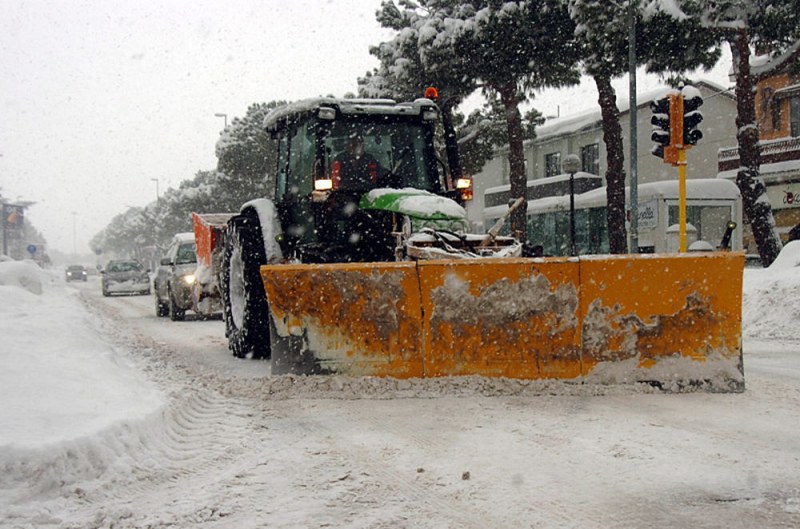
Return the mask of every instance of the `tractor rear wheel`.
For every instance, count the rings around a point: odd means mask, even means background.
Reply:
[[[226,330],[231,351],[237,358],[271,358],[267,300],[260,274],[260,266],[266,262],[260,224],[257,216],[241,215],[231,219],[228,225],[222,271],[222,292]]]

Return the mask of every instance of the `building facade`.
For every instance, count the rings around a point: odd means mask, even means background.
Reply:
[[[784,242],[788,239],[790,230],[800,224],[800,74],[791,72],[797,70],[798,44],[784,57],[780,57],[769,63],[759,64],[758,58],[751,60],[754,64],[752,73],[760,79],[756,85],[755,104],[760,143],[760,172],[767,189],[767,194],[772,208],[778,234]],[[719,151],[718,176],[735,181],[740,163],[735,137],[733,142]],[[749,252],[756,253],[756,246],[746,225],[745,242]]]
[[[602,177],[603,181],[606,170],[606,147],[603,140],[602,119],[598,106],[597,110],[549,121],[537,129],[537,139],[524,142],[526,176],[529,182],[562,174],[561,163],[567,154],[577,154],[581,159],[581,171]],[[705,103],[700,109],[705,118],[698,128],[703,132],[703,139],[687,153],[687,178],[712,178],[718,175],[718,150],[735,142],[736,102],[730,91],[718,85],[700,80],[694,86],[701,92]],[[662,97],[668,87],[641,95],[637,107],[637,172],[639,184],[676,179],[677,169],[651,154],[652,113],[649,107],[651,101]],[[486,191],[509,183],[508,148],[501,148],[474,178],[474,198],[467,206],[468,217],[474,231],[480,232],[487,228],[483,225],[484,195]],[[630,160],[628,155],[630,132],[628,101],[620,104],[620,120],[625,148],[625,164],[626,178],[630,177]]]

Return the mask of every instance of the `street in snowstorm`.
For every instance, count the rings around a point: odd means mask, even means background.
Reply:
[[[3,356],[1,397],[22,413],[6,409],[6,424],[18,425],[0,437],[0,528],[308,527],[423,528],[498,527],[797,527],[800,523],[800,444],[800,344],[781,320],[797,315],[796,297],[787,296],[799,281],[783,279],[787,290],[775,292],[773,272],[748,270],[745,275],[744,356],[747,389],[742,394],[664,393],[648,387],[585,386],[560,382],[552,384],[477,377],[403,380],[369,378],[270,376],[269,361],[238,360],[228,352],[222,320],[188,317],[182,323],[155,317],[152,296],[102,297],[98,280],[66,284],[57,276],[41,271],[43,291],[37,296],[6,282],[2,292],[15,306],[3,305],[2,329],[17,357]],[[46,387],[51,377],[88,380],[81,394],[60,394],[68,383]],[[104,409],[120,395],[130,408]],[[759,307],[758,317],[748,315],[748,306]],[[776,307],[769,313],[760,310],[765,303]],[[39,375],[26,377],[19,366]]]

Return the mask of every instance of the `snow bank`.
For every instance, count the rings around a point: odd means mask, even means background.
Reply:
[[[25,290],[33,294],[40,295],[43,290],[43,283],[49,281],[50,277],[41,270],[36,264],[31,261],[18,261],[9,260],[0,262],[0,286],[17,287]],[[0,301],[4,301],[2,296]]]
[[[792,241],[786,244],[778,256],[768,269],[774,272],[789,270],[800,265],[800,240]]]
[[[3,405],[0,415],[0,470],[9,462],[8,458],[22,450],[41,448],[92,435],[122,421],[136,421],[163,405],[163,397],[156,389],[98,334],[84,308],[57,273],[40,270],[35,264],[27,262],[1,262],[0,268],[0,398]]]
[[[793,241],[786,244],[776,260],[767,269],[745,269],[744,278],[742,323],[744,337],[757,338],[773,338],[798,340],[797,323],[800,319],[800,241]]]

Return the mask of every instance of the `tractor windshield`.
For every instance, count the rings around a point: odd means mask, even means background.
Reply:
[[[432,143],[432,132],[429,126],[423,123],[391,120],[376,121],[338,119],[334,122],[323,136],[326,171],[343,190],[349,183],[360,188],[387,187],[405,188],[409,187],[436,192],[441,189]]]

